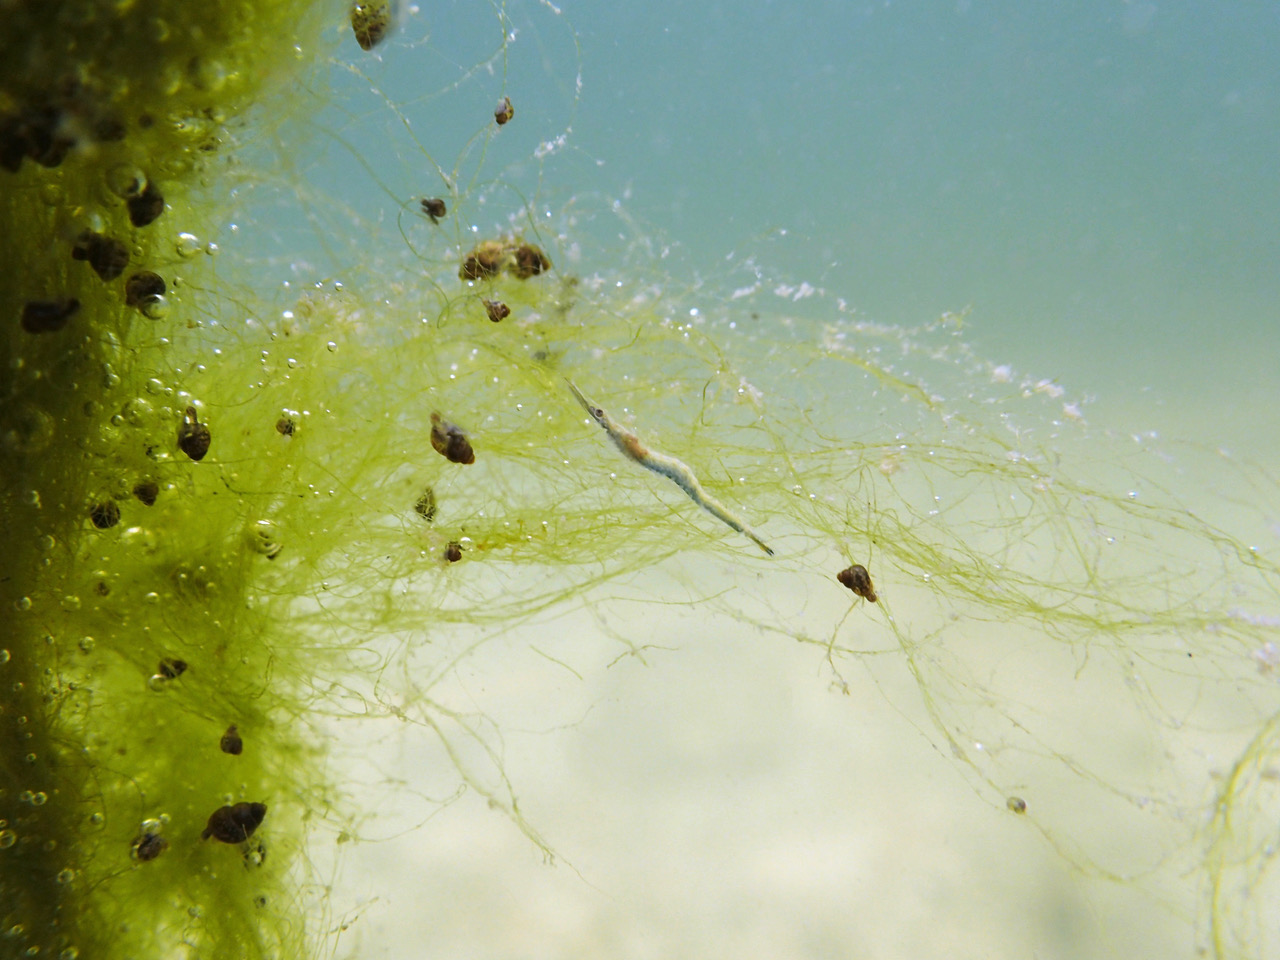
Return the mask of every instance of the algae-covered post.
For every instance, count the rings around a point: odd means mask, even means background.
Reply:
[[[211,762],[219,747],[206,712],[218,701],[252,717],[265,710],[259,629],[244,611],[248,583],[227,525],[244,506],[227,494],[228,477],[199,479],[192,472],[210,450],[210,431],[192,400],[205,365],[181,332],[198,329],[218,306],[200,292],[212,286],[199,235],[219,220],[214,198],[239,115],[317,57],[324,11],[291,1],[111,4],[77,0],[58,4],[6,4],[0,26],[0,315],[9,318],[0,334],[0,511],[8,537],[0,569],[3,664],[0,668],[0,923],[4,956],[152,958],[186,948],[241,956],[298,955],[310,937],[304,916],[242,909],[259,890],[282,889],[289,859],[246,882],[209,871],[196,845],[209,808],[246,787],[269,795],[294,777],[268,774],[288,756],[303,760],[285,727],[230,776]],[[298,808],[272,799],[280,813],[277,849],[296,848]],[[239,441],[220,429],[214,449],[234,458]],[[269,699],[288,704],[291,695],[268,682]]]

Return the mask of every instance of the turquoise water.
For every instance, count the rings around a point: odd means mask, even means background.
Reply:
[[[585,82],[579,144],[633,191],[635,207],[697,251],[704,266],[758,231],[787,229],[789,237],[772,250],[774,265],[836,292],[872,319],[905,324],[970,306],[974,338],[988,354],[1109,398],[1150,386],[1181,412],[1213,407],[1217,418],[1261,417],[1275,439],[1280,347],[1280,9],[1269,3],[1148,3],[1142,2],[748,3],[592,4],[565,8],[582,37]]]
[[[869,320],[909,326],[968,308],[969,338],[986,358],[1056,380],[1105,410],[1123,409],[1135,429],[1157,428],[1239,448],[1273,463],[1280,410],[1280,178],[1280,10],[1270,3],[944,3],[768,2],[564,4],[558,17],[545,4],[517,3],[505,8],[512,39],[504,49],[496,8],[474,3],[401,6],[402,30],[370,57],[343,53],[364,75],[335,74],[341,109],[316,99],[321,136],[297,161],[312,177],[322,218],[340,197],[394,249],[398,206],[440,187],[423,149],[446,170],[481,171],[476,190],[499,175],[552,214],[588,197],[620,200],[648,238],[678,251],[677,281],[726,273],[726,256],[756,253],[770,275],[819,286]],[[481,151],[472,139],[490,114],[505,71],[519,118]],[[583,269],[617,262],[609,227],[592,245],[578,223]],[[495,224],[503,223],[514,193],[491,204]],[[562,134],[564,143],[538,160],[534,152]],[[339,255],[326,269],[342,274],[352,261]],[[489,225],[473,205],[466,213],[483,230]]]

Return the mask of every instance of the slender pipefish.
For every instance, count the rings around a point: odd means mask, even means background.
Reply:
[[[601,407],[589,400],[572,381],[566,378],[566,382],[576,398],[586,411],[605,431],[614,444],[625,456],[649,470],[669,479],[682,489],[695,504],[733,529],[751,539],[769,556],[775,553],[755,532],[704,489],[688,465],[677,459],[650,449],[643,444],[637,435],[619,424]]]

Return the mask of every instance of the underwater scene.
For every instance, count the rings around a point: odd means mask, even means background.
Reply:
[[[1268,958],[1280,948],[1280,229],[1280,8],[1264,3],[763,0],[603,4],[584,0],[258,0],[0,3],[0,247],[4,248],[0,500],[9,540],[0,576],[0,956],[161,958],[991,957]]]

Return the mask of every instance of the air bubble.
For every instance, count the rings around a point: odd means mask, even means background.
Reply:
[[[0,665],[6,664],[10,661],[11,657],[10,651],[7,649],[0,649]]]
[[[79,649],[84,653],[89,653],[93,651],[96,642],[92,636],[83,636],[78,644]]]
[[[191,233],[184,232],[179,234],[175,246],[176,253],[181,257],[188,259],[201,252],[203,246],[199,238]]]
[[[283,550],[283,544],[278,540],[279,535],[277,525],[269,520],[260,520],[250,526],[247,532],[247,539],[250,546],[254,551],[265,556],[269,559],[273,559]]]
[[[141,426],[154,412],[152,404],[144,397],[135,397],[126,402],[122,408],[123,418],[132,425]]]
[[[31,795],[30,803],[34,806],[42,806],[48,801],[48,795],[42,791],[37,791]]]
[[[108,189],[115,195],[125,199],[129,199],[141,195],[148,185],[147,177],[142,171],[129,165],[118,165],[107,171],[105,179]]]
[[[328,341],[326,345],[328,351],[332,353],[338,349],[336,342],[332,341]]]
[[[7,849],[15,845],[17,841],[17,835],[12,829],[4,829],[0,831],[0,849]]]
[[[156,320],[162,319],[169,313],[169,300],[161,294],[144,299],[139,305],[140,312],[149,319]]]
[[[76,878],[76,871],[71,868],[65,868],[59,871],[55,878],[56,882],[62,885],[70,884]]]
[[[120,537],[120,543],[124,546],[139,550],[146,554],[154,554],[158,548],[158,539],[155,531],[152,527],[134,526],[126,529]]]
[[[159,674],[153,674],[148,678],[147,683],[148,688],[155,692],[162,692],[168,689],[169,678]]]
[[[25,612],[30,610],[32,606],[32,602],[31,598],[27,596],[23,596],[14,602],[15,609],[20,612]]]
[[[58,955],[58,960],[76,960],[79,956],[79,951],[74,945],[63,949]]]
[[[165,389],[164,383],[157,378],[151,378],[146,381],[145,386],[146,391],[153,395],[160,395],[164,393]]]

